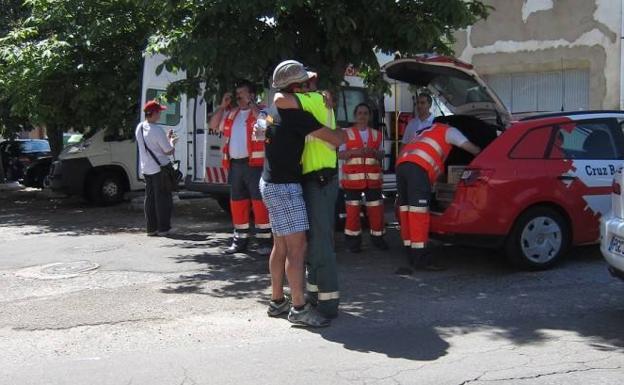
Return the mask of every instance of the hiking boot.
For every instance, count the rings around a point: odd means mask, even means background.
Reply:
[[[318,304],[318,294],[316,293],[306,292],[304,295],[304,299],[306,302],[314,307],[316,307]]]
[[[276,302],[272,300],[269,302],[269,306],[267,310],[267,313],[269,317],[277,317],[285,313],[289,312],[290,308],[290,302],[288,298],[284,297],[284,298],[283,302],[279,303]]]
[[[422,267],[423,270],[436,272],[440,271],[444,271],[447,270],[447,267],[440,265],[436,264],[433,262],[427,264]]]
[[[268,256],[271,254],[272,250],[272,246],[268,245],[261,245],[256,248],[256,253],[262,256]]]
[[[362,251],[360,243],[356,245],[352,245],[348,248],[351,253],[360,253]]]
[[[232,244],[223,252],[226,254],[234,254],[236,253],[245,251],[247,248],[247,242],[246,238],[245,240],[235,238],[232,242]]]
[[[345,243],[348,250],[353,253],[358,253],[362,251],[361,246],[361,236],[355,236],[345,235]]]
[[[429,250],[425,248],[411,248],[409,252],[409,257],[410,265],[415,269],[421,269],[425,266],[429,264],[431,260],[431,256]]]
[[[387,250],[390,248],[389,247],[384,238],[380,236],[375,236],[371,237],[371,242],[377,249],[382,250]]]
[[[413,274],[413,269],[408,267],[399,267],[395,272],[395,274],[402,276],[408,276]]]
[[[326,327],[330,325],[331,321],[328,319],[322,316],[307,302],[303,309],[297,310],[292,306],[288,315],[288,320],[296,326],[318,328]]]

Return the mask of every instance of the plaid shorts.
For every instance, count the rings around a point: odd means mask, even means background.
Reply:
[[[280,236],[288,235],[297,232],[307,231],[309,228],[308,219],[301,185],[297,183],[279,184],[269,183],[260,178],[260,191],[262,195],[264,203],[269,213],[269,217],[273,234]]]

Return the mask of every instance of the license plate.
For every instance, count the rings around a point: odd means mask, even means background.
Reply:
[[[616,236],[613,236],[608,249],[611,252],[617,254],[621,256],[624,256],[624,239]]]

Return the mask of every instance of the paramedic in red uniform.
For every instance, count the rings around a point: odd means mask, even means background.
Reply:
[[[259,189],[259,184],[264,162],[264,140],[254,140],[253,129],[260,111],[255,102],[255,86],[249,82],[243,80],[236,88],[237,107],[231,107],[232,94],[226,93],[223,97],[222,102],[210,121],[210,128],[222,130],[225,138],[223,150],[223,167],[228,170],[228,177],[231,188],[230,195],[230,206],[232,219],[234,227],[234,237],[231,245],[224,253],[229,254],[245,251],[248,245],[250,226],[250,215],[253,210],[255,230],[255,236],[258,240],[259,246],[257,250],[259,254],[268,255],[271,250],[271,231],[267,209],[264,204]]]
[[[430,218],[429,206],[433,184],[444,171],[445,161],[454,145],[474,155],[480,153],[480,148],[468,140],[457,128],[441,123],[434,123],[431,127],[423,130],[401,149],[397,160],[396,169],[399,210],[399,217],[401,236],[404,245],[408,250],[408,258],[411,266],[418,269],[435,270],[443,269],[434,264],[430,252],[427,248]]]
[[[370,108],[366,103],[360,103],[354,108],[355,126],[345,129],[347,136],[347,142],[340,147],[339,158],[343,161],[341,181],[341,186],[345,194],[346,220],[344,232],[347,246],[350,251],[356,253],[361,251],[361,231],[360,210],[362,192],[365,196],[367,213],[369,222],[371,241],[374,246],[382,250],[387,250],[388,246],[383,238],[384,232],[384,204],[382,196],[383,173],[382,169],[383,151],[383,134],[377,130],[369,127],[369,121],[371,113]]]

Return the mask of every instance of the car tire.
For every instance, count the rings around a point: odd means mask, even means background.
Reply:
[[[529,209],[519,216],[506,240],[505,249],[509,261],[517,267],[528,270],[542,270],[550,268],[560,260],[567,250],[571,239],[569,222],[557,211],[549,207],[539,206]]]
[[[24,178],[24,185],[28,187],[40,188],[44,188],[44,179],[49,171],[50,170],[40,166],[36,166],[38,167],[31,168],[26,171]]]
[[[89,180],[88,191],[88,200],[96,205],[105,206],[120,203],[123,199],[125,191],[123,182],[121,177],[118,173],[112,172],[102,172],[97,174]]]
[[[218,204],[223,211],[229,214],[230,214],[230,196],[228,195],[220,195],[215,198]]]

